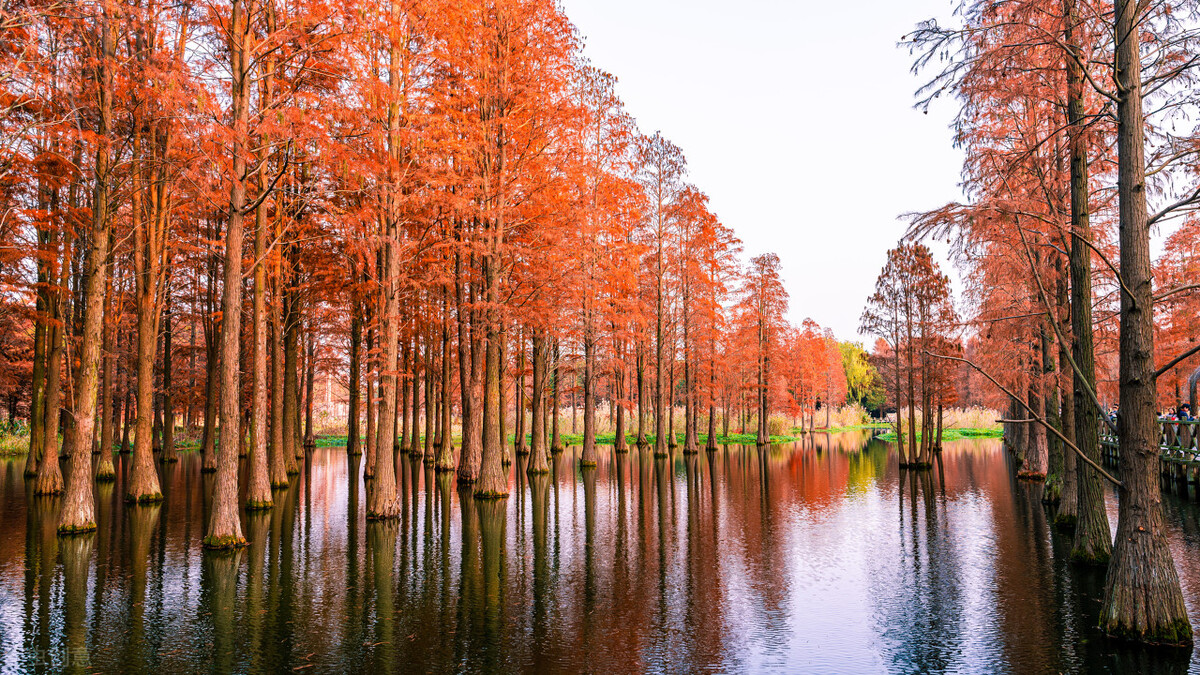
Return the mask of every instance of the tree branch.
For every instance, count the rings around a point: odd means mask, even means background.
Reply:
[[[1200,351],[1200,344],[1197,345],[1186,351],[1157,370],[1154,375],[1155,379],[1169,371],[1178,364],[1184,360]]]
[[[1023,400],[1016,396],[980,367],[966,359],[953,356],[934,354],[925,349],[925,353],[931,357],[961,362],[966,364],[984,376],[1011,398],[1021,404],[1033,418],[1037,422],[1055,434],[1064,444],[1072,449],[1080,459],[1092,467],[1105,478],[1118,487],[1123,487],[1122,483],[1108,473],[1098,464],[1081,451],[1073,442],[1068,439],[1056,428],[1048,423],[1040,416]]]

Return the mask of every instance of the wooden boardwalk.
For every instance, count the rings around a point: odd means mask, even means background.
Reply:
[[[1187,494],[1189,484],[1198,485],[1197,495],[1200,499],[1200,426],[1200,421],[1182,422],[1181,421],[1159,421],[1160,437],[1160,467],[1165,487],[1172,483],[1183,495]],[[1117,439],[1107,425],[1101,425],[1100,442],[1103,456],[1106,462],[1113,464],[1118,463],[1120,458]]]

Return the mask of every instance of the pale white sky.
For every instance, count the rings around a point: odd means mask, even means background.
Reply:
[[[930,209],[962,197],[958,185],[962,154],[952,146],[952,102],[943,102],[925,115],[911,107],[920,81],[909,72],[911,56],[895,44],[923,18],[950,16],[950,0],[861,0],[855,3],[808,0],[562,0],[563,6],[586,40],[585,52],[596,66],[619,77],[618,92],[643,132],[660,131],[683,149],[689,162],[689,180],[709,194],[714,212],[744,240],[747,256],[773,250],[781,257],[795,323],[809,316],[843,339],[856,337],[860,313],[889,249],[903,232],[902,213]]]

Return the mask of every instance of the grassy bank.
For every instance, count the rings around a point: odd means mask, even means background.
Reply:
[[[29,434],[0,432],[0,456],[24,455],[27,451],[29,446]],[[757,435],[753,433],[733,433],[726,435],[718,435],[715,440],[719,444],[752,445],[756,443]],[[200,450],[200,439],[180,433],[176,436],[176,451],[180,453],[196,452]],[[873,423],[828,429],[817,429],[812,433],[837,433],[890,427],[886,424]],[[315,441],[316,447],[340,447],[346,445],[347,437],[343,435],[319,435]],[[795,426],[790,434],[770,436],[770,443],[777,444],[800,441],[807,432]],[[562,442],[569,446],[583,444],[583,434],[561,434]],[[598,445],[614,445],[616,436],[612,433],[600,433],[596,438]],[[627,433],[626,438],[627,445],[632,446],[636,445],[636,435]],[[707,434],[699,434],[698,442],[701,447],[707,444]],[[683,445],[683,434],[676,434],[676,445]],[[655,439],[654,435],[647,435],[647,442],[653,446]],[[455,436],[452,441],[456,447],[461,443],[461,437]],[[894,440],[894,433],[882,435],[885,439]],[[508,443],[514,443],[515,436],[509,435]],[[120,447],[116,444],[113,449],[115,453]]]
[[[1003,434],[1002,428],[951,428],[943,430],[942,439],[944,442],[964,439],[987,438],[1001,438]],[[892,442],[897,441],[897,435],[893,430],[878,436],[881,440]],[[919,432],[916,436],[919,440],[922,436]]]
[[[0,456],[9,456],[22,455],[27,453],[29,447],[30,439],[28,433],[10,432],[0,432]]]

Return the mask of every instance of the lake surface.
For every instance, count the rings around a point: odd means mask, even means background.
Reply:
[[[554,458],[552,475],[528,479],[521,457],[513,468],[510,499],[478,502],[446,476],[399,457],[403,516],[393,523],[366,523],[361,461],[339,448],[317,448],[272,511],[242,515],[249,547],[232,554],[205,554],[200,547],[212,484],[195,453],[184,453],[177,465],[160,465],[166,502],[158,506],[126,507],[121,484],[98,487],[98,533],[64,540],[54,535],[59,498],[34,498],[22,476],[24,458],[0,460],[0,667],[9,672],[114,671],[183,673],[240,671],[497,672],[1182,672],[1200,665],[1194,652],[1137,648],[1103,639],[1094,629],[1103,575],[1079,571],[1066,562],[1070,541],[1053,531],[1037,485],[1019,483],[998,440],[972,440],[949,443],[933,473],[901,473],[885,444],[856,432],[813,436],[800,443],[760,449],[732,445],[711,454],[656,459],[648,452],[619,455],[603,447],[598,468],[579,469],[576,448]],[[1166,498],[1173,550],[1194,624],[1200,625],[1200,507],[1174,496]],[[118,456],[118,474],[124,475],[130,459]],[[1115,527],[1115,496],[1109,495],[1110,518]]]

